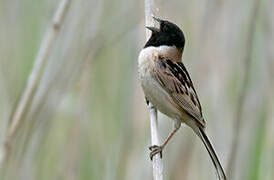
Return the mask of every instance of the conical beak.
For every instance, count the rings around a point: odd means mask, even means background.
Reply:
[[[153,16],[153,19],[159,23],[162,23],[160,22],[164,21],[159,18],[157,18]]]
[[[160,32],[160,29],[155,27],[149,27],[147,26],[145,27],[153,32]],[[160,23],[164,21],[160,19],[155,17],[151,17],[161,25],[162,24]]]

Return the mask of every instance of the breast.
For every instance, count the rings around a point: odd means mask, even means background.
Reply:
[[[141,78],[146,75],[149,71],[154,65],[154,63],[158,57],[158,54],[154,47],[148,47],[144,49],[139,53],[138,62],[138,73],[140,78]]]
[[[138,69],[139,79],[140,79],[143,90],[146,97],[159,111],[174,119],[181,120],[181,112],[177,109],[171,104],[172,100],[170,96],[161,86],[151,75],[151,70],[152,70],[154,65],[155,65],[156,60],[158,60],[158,56],[156,52],[152,49],[147,48],[143,50],[140,53],[138,61]]]

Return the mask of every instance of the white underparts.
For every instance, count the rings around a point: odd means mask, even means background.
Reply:
[[[180,121],[183,119],[182,114],[171,102],[173,101],[171,97],[170,96],[153,77],[151,73],[160,55],[163,56],[163,53],[169,52],[169,57],[170,56],[170,52],[175,53],[176,48],[174,47],[160,46],[162,47],[148,47],[142,50],[139,55],[138,62],[138,68],[139,78],[141,82],[143,90],[147,99],[160,111],[175,120]],[[176,122],[177,126],[181,123]],[[174,53],[172,56],[174,57]],[[177,54],[178,56],[178,51]]]

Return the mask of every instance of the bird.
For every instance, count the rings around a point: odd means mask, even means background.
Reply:
[[[143,48],[140,52],[138,58],[138,77],[144,93],[147,103],[151,103],[155,108],[173,120],[174,124],[174,128],[162,144],[163,145],[154,145],[149,147],[151,161],[155,155],[159,153],[162,159],[162,152],[169,141],[178,130],[183,123],[190,127],[195,133],[201,139],[209,154],[217,173],[218,179],[222,180],[226,180],[226,175],[214,149],[205,131],[206,125],[205,119],[203,118],[202,109],[200,102],[189,73],[182,61],[182,57],[185,44],[185,37],[183,31],[175,24],[167,20],[163,20],[159,18],[153,17],[156,22],[159,23],[159,27],[145,26],[151,31],[151,35]]]

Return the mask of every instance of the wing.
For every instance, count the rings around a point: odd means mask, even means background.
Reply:
[[[205,122],[202,115],[202,111],[200,103],[192,82],[188,73],[183,63],[179,62],[174,62],[160,57],[157,62],[152,73],[153,78],[168,92],[176,104],[181,108],[189,115],[192,117],[203,127],[205,126]]]

